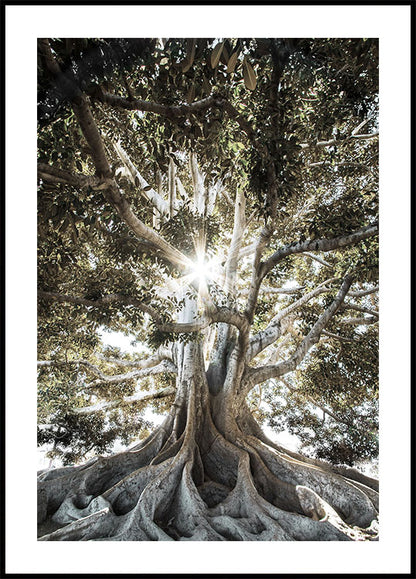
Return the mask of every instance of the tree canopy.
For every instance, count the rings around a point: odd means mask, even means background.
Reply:
[[[117,439],[144,449],[152,427],[143,415],[147,406],[167,416],[172,433],[156,452],[155,466],[185,447],[203,406],[225,440],[270,466],[258,447],[253,456],[237,432],[263,440],[260,425],[298,434],[310,464],[350,465],[378,455],[378,44],[376,39],[203,39],[90,39],[39,39],[38,50],[38,311],[39,443],[53,443],[53,452],[67,464],[77,463],[89,453],[108,454]],[[214,508],[228,484],[211,474],[217,459],[206,462],[207,448],[193,464],[192,477],[201,470],[200,493],[209,508]],[[129,353],[105,345],[105,331],[119,331],[130,337],[135,348]],[[256,487],[269,500],[258,470],[254,466]],[[370,512],[354,522],[363,528],[371,523],[374,512]],[[159,525],[171,538],[182,531],[165,523]],[[306,500],[299,490],[302,512],[307,513]],[[216,520],[215,532],[228,536]]]

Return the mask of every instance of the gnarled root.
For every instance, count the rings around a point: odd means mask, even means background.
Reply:
[[[39,540],[104,540],[117,541],[138,540],[269,541],[274,540],[325,541],[374,540],[377,536],[377,492],[362,481],[353,480],[331,470],[328,465],[313,464],[278,447],[272,447],[251,433],[239,430],[233,438],[226,439],[215,427],[208,412],[202,416],[192,394],[188,401],[183,431],[177,427],[178,422],[171,417],[146,441],[128,451],[106,458],[99,458],[81,467],[71,467],[39,474]]]

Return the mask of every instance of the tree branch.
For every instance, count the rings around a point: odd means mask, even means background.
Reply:
[[[242,191],[237,190],[235,202],[234,220],[232,237],[225,268],[225,289],[227,293],[233,294],[235,289],[236,276],[237,272],[237,265],[245,227],[245,197]]]
[[[130,176],[132,184],[141,188],[141,192],[148,201],[163,215],[168,216],[169,214],[169,205],[154,189],[150,187],[148,183],[142,176],[132,162],[126,151],[122,147],[120,142],[114,142],[113,145],[120,159],[126,168]]]
[[[207,312],[205,316],[197,319],[191,322],[166,323],[158,325],[159,329],[164,332],[185,333],[190,333],[203,330],[213,323],[224,323],[232,325],[238,328],[242,332],[247,333],[249,326],[246,317],[238,312],[227,307],[222,307],[214,306]]]
[[[112,172],[107,158],[103,141],[85,96],[78,88],[74,88],[69,94],[73,109],[83,134],[91,150],[91,155],[96,169],[97,175],[103,179],[102,191],[105,198],[114,208],[122,219],[139,238],[143,238],[155,245],[174,266],[182,270],[186,270],[192,265],[190,260],[178,250],[165,241],[160,235],[146,225],[134,214],[130,205],[121,193],[112,176]],[[41,40],[40,44],[49,70],[58,78],[63,77],[59,67],[52,54],[48,40]]]
[[[374,286],[376,287],[369,288],[365,290],[350,291],[348,296],[355,297],[362,297],[375,293],[379,290],[379,286]]]
[[[114,95],[104,91],[100,87],[94,90],[91,96],[97,100],[108,105],[127,110],[139,110],[145,112],[149,112],[161,115],[171,119],[183,118],[199,112],[204,111],[214,106],[220,106],[223,104],[221,99],[217,95],[213,95],[190,104],[174,105],[165,105],[154,102],[137,99],[129,99],[118,95]]]
[[[326,267],[333,269],[334,269],[334,266],[329,263],[321,258],[309,252],[303,252],[303,255],[310,258],[315,261]]]
[[[216,94],[210,96],[195,102],[189,104],[173,105],[164,105],[159,103],[137,99],[126,98],[118,95],[114,95],[104,91],[100,87],[95,89],[91,96],[97,100],[108,105],[127,110],[139,110],[145,112],[150,112],[164,116],[172,120],[184,118],[188,118],[193,114],[197,114],[213,107],[221,108],[226,111],[230,118],[236,121],[249,138],[253,139],[255,135],[254,131],[252,127],[233,106],[229,101]]]
[[[352,342],[360,342],[360,340],[356,338],[350,338],[336,334],[333,333],[326,330],[322,330],[322,335],[332,338],[339,341]]]
[[[349,309],[368,314],[376,318],[380,317],[379,316],[379,312],[375,310],[357,305],[349,302],[345,302],[342,308],[343,310],[347,310]]]
[[[88,361],[83,359],[66,361],[52,360],[46,360],[37,361],[38,368],[47,367],[78,366],[83,366],[88,369],[91,373],[97,376],[97,380],[83,386],[83,388],[88,389],[105,384],[116,384],[130,379],[146,377],[165,372],[176,372],[176,367],[170,359],[164,358],[160,360],[160,356],[134,363],[136,364],[143,362],[137,369],[124,374],[110,375],[106,375],[97,367]],[[108,358],[103,360],[107,362]]]
[[[46,292],[39,289],[38,294],[38,298],[52,300],[62,303],[72,303],[78,305],[82,305],[90,307],[96,307],[105,306],[113,304],[119,304],[128,306],[132,306],[149,315],[156,320],[160,320],[160,315],[154,308],[133,297],[127,296],[120,294],[109,294],[97,299],[91,299],[83,297],[73,296],[52,292]]]
[[[169,360],[164,360],[157,365],[149,368],[133,370],[124,374],[114,375],[110,376],[102,374],[98,379],[83,386],[83,389],[89,389],[105,385],[111,385],[116,384],[133,379],[138,379],[166,372],[175,373],[177,372],[176,366]]]
[[[191,175],[193,187],[194,195],[194,207],[199,215],[205,215],[206,207],[206,199],[207,195],[206,188],[204,182],[204,176],[200,170],[198,166],[197,157],[196,153],[191,152],[189,156],[189,167]]]
[[[379,132],[378,131],[368,134],[363,134],[359,135],[357,134],[353,134],[343,139],[331,139],[326,141],[322,141],[315,143],[304,144],[300,144],[301,149],[304,150],[313,148],[318,147],[327,147],[335,145],[338,146],[350,142],[354,140],[368,140],[373,139],[379,136]]]
[[[119,366],[130,367],[134,367],[139,369],[143,369],[152,367],[156,365],[165,359],[172,360],[172,351],[168,348],[160,347],[157,351],[155,355],[149,358],[138,360],[127,360],[113,357],[109,357],[102,354],[98,355],[99,359],[106,363],[115,365]]]
[[[327,288],[327,284],[333,283],[338,278],[332,278],[327,280],[310,292],[309,292],[297,300],[292,304],[282,310],[275,316],[264,330],[252,337],[247,351],[246,358],[247,363],[251,360],[267,347],[280,338],[281,334],[281,321],[291,313],[318,295],[331,291],[331,288]]]
[[[247,394],[252,387],[269,379],[274,378],[279,378],[285,374],[296,369],[314,344],[318,342],[322,331],[340,307],[353,281],[351,277],[347,276],[344,280],[337,295],[331,304],[319,318],[310,331],[289,359],[274,365],[265,366],[257,368],[248,369],[244,389]]]
[[[111,304],[119,304],[135,307],[141,311],[151,316],[159,330],[163,332],[174,333],[191,333],[199,331],[206,328],[212,323],[223,322],[236,326],[241,331],[248,332],[248,323],[246,317],[230,308],[213,306],[209,310],[206,315],[191,322],[164,322],[161,315],[151,306],[140,301],[133,297],[127,296],[120,294],[110,294],[93,300],[88,298],[38,290],[38,298],[52,300],[62,303],[70,303],[92,307],[96,307],[105,306]]]
[[[167,397],[176,393],[176,389],[173,387],[167,387],[156,392],[145,394],[139,393],[116,400],[106,402],[102,402],[89,406],[75,409],[73,412],[81,415],[94,413],[115,408],[120,405],[124,405],[138,403],[142,403]]]
[[[89,370],[96,376],[100,379],[105,379],[105,375],[95,366],[86,360],[80,359],[78,360],[63,361],[55,360],[47,360],[37,361],[37,365],[39,368],[44,367],[50,367],[73,366],[77,366],[81,365],[85,367]]]
[[[364,170],[368,172],[373,171],[373,167],[362,163],[346,162],[342,162],[334,164],[328,161],[319,161],[321,162],[308,163],[307,166],[311,168],[316,167],[321,167],[323,166],[335,168],[342,167],[351,167]]]
[[[251,141],[256,145],[255,132],[251,125],[237,110],[230,102],[226,100],[222,100],[221,103],[231,119],[235,120]]]
[[[169,210],[169,217],[172,218],[176,214],[177,210],[176,182],[176,166],[171,156],[169,160],[168,175],[168,188]]]
[[[283,287],[279,288],[275,288],[266,286],[262,286],[261,291],[266,294],[275,295],[273,294],[284,295],[292,295],[300,292],[305,289],[305,286],[300,286],[284,288]],[[242,288],[239,292],[241,296],[247,295],[249,291],[247,288]]]
[[[82,189],[89,186],[94,189],[98,187],[102,184],[102,180],[96,176],[88,176],[83,174],[70,172],[48,164],[38,163],[38,177],[44,181],[55,183],[66,183]]]
[[[265,225],[262,230],[256,244],[251,281],[245,312],[248,320],[252,323],[255,309],[257,303],[258,295],[263,278],[262,269],[264,266],[261,261],[262,254],[273,233],[273,229],[270,225]]]
[[[379,318],[377,317],[359,317],[355,318],[349,318],[341,320],[340,319],[340,323],[348,325],[371,325],[379,322]]]
[[[352,245],[377,234],[378,232],[378,224],[366,226],[352,233],[334,238],[314,240],[308,240],[288,245],[278,250],[261,265],[261,274],[263,278],[279,262],[290,255],[307,252],[311,250],[316,251],[330,251]]]
[[[255,252],[256,248],[256,243],[252,243],[242,248],[241,247],[238,257],[239,260],[243,258],[253,254]]]

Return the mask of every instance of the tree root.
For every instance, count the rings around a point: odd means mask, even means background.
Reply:
[[[336,473],[332,473],[318,466],[309,464],[284,454],[269,447],[254,438],[250,437],[250,442],[262,458],[264,462],[275,476],[291,484],[304,486],[311,489],[327,502],[332,505],[346,523],[364,528],[368,527],[377,516],[377,510],[373,503],[375,499],[374,490],[352,481]]]
[[[196,430],[197,415],[194,402],[190,401],[184,430],[180,434],[171,417],[146,441],[128,451],[106,458],[99,458],[81,467],[72,467],[39,473],[39,541],[101,540],[114,541],[171,540],[226,541],[326,541],[377,540],[377,492],[365,484],[332,471],[327,464],[318,465],[265,443],[256,436],[238,431],[234,440],[227,440],[215,427],[209,414],[203,418]]]

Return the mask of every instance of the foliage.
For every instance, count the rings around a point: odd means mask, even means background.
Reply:
[[[323,342],[311,355],[305,368],[299,369],[290,381],[271,385],[265,394],[269,407],[265,417],[272,428],[279,432],[286,430],[298,436],[302,444],[302,450],[310,455],[337,463],[352,465],[362,460],[370,460],[378,457],[378,439],[377,435],[378,423],[378,338],[374,328],[369,328],[364,333],[352,330],[344,332],[344,341],[333,341]],[[367,347],[363,350],[362,345],[364,341]]]
[[[39,52],[38,133],[38,162],[90,179],[96,175],[91,152],[70,105],[80,90],[87,95],[105,147],[112,174],[135,215],[194,262],[197,255],[194,239],[203,232],[206,256],[216,257],[223,267],[232,235],[235,191],[244,191],[247,217],[247,243],[256,239],[264,224],[273,224],[275,233],[265,251],[264,260],[281,247],[306,240],[327,239],[349,234],[378,220],[377,178],[378,140],[352,138],[358,125],[368,134],[377,132],[378,80],[378,42],[373,39],[90,39],[51,39],[51,47],[63,73],[54,83]],[[146,424],[140,404],[91,415],[76,414],[73,410],[131,395],[137,389],[147,392],[173,385],[172,375],[167,371],[140,381],[125,379],[115,385],[83,390],[82,386],[94,379],[85,365],[81,372],[75,361],[84,358],[109,377],[118,374],[121,368],[103,363],[105,348],[101,336],[104,329],[124,332],[137,346],[134,355],[118,353],[123,362],[139,362],[162,346],[194,339],[194,335],[160,330],[159,324],[174,321],[186,298],[169,290],[168,281],[182,275],[145,240],[133,235],[100,186],[91,180],[82,185],[38,179],[38,263],[39,315],[38,358],[63,364],[39,370],[38,422],[54,425],[39,431],[39,443],[54,442],[54,453],[68,462],[80,460],[88,451],[107,453],[117,438],[129,443]],[[277,382],[264,385],[269,410],[259,409],[257,416],[279,431],[286,429],[298,435],[308,453],[336,462],[350,463],[377,455],[377,327],[344,325],[342,319],[352,312],[343,308],[326,328],[343,339],[325,338],[289,380],[296,393]],[[305,255],[284,258],[267,276],[264,283],[275,290],[293,284],[309,292],[330,277],[338,280],[353,270],[356,292],[377,284],[378,246],[373,237],[338,251],[320,255],[326,266]],[[334,282],[331,290],[304,304],[290,323],[289,340],[263,353],[255,364],[267,362],[267,355],[282,360],[300,343],[338,291]],[[217,201],[212,215],[198,213],[189,201],[194,184],[188,169],[192,153],[202,169],[204,190],[218,186]],[[274,314],[294,304],[301,294],[260,294],[251,333],[264,331]],[[183,188],[175,188],[179,210],[174,215],[157,215],[146,194],[152,188],[166,200],[173,165]],[[144,188],[130,178],[113,145],[119,142],[150,186]],[[109,295],[130,297],[157,312],[158,322],[128,302],[102,302]],[[250,283],[250,267],[243,261],[235,304],[241,304]],[[81,297],[90,304],[56,302],[44,296],[49,292]],[[212,97],[214,104],[180,115],[165,107],[195,105]],[[211,296],[219,306],[229,299],[214,279],[209,281]],[[165,106],[163,115],[128,105],[137,101]],[[378,303],[372,294],[360,300],[359,306],[374,310]],[[153,400],[154,409],[165,412],[172,398]],[[110,106],[105,99],[106,93],[123,100],[123,106]],[[343,420],[321,414],[323,405]]]

